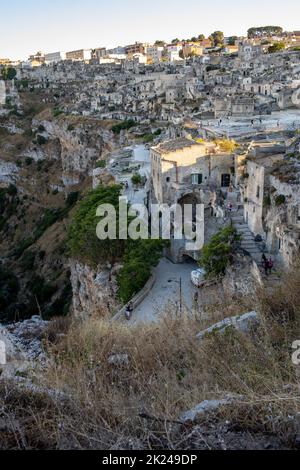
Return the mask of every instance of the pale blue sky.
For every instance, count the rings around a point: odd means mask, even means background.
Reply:
[[[54,0],[0,0],[0,57],[5,57],[25,59],[31,54],[39,50],[46,52],[66,51],[81,48],[88,48],[129,44],[136,40],[150,42],[159,39],[170,40],[175,37],[184,38],[202,33],[207,35],[216,30],[222,30],[227,35],[245,35],[249,27],[270,24],[280,25],[288,30],[300,30],[300,0],[215,0],[211,1],[205,0]]]

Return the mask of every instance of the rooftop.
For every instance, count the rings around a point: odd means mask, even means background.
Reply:
[[[193,141],[186,138],[179,138],[177,139],[176,139],[164,142],[155,147],[153,147],[154,150],[160,154],[166,154],[172,152],[178,151],[195,146],[201,146],[202,144]]]

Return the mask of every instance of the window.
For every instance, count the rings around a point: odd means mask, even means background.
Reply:
[[[170,177],[166,177],[166,182],[169,183],[170,181]]]
[[[257,190],[256,197],[259,198],[260,198],[260,186],[257,186]]]
[[[201,185],[203,181],[203,175],[201,174],[194,174],[190,175],[192,176],[192,184],[195,185]]]

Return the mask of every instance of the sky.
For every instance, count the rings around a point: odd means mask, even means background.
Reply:
[[[158,39],[169,41],[175,38],[188,38],[202,34],[208,36],[215,30],[222,30],[226,36],[235,35],[246,35],[248,27],[267,25],[280,25],[286,30],[300,30],[300,0],[215,0],[211,1],[205,0],[40,0],[0,0],[0,58],[27,59],[29,55],[39,51],[47,52],[68,51],[82,48],[109,47],[130,44],[136,41],[152,42]]]

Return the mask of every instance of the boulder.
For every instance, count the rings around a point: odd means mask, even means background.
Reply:
[[[112,355],[108,358],[108,362],[110,365],[119,366],[127,366],[129,363],[129,356],[126,354],[115,354],[117,355]]]
[[[198,338],[202,340],[205,335],[215,332],[224,333],[230,326],[241,332],[245,334],[249,334],[252,327],[259,325],[259,317],[256,311],[252,311],[239,316],[232,317],[226,318],[220,322],[217,323],[208,328],[197,335]]]
[[[218,410],[222,406],[230,405],[237,400],[242,400],[243,397],[229,395],[222,399],[208,400],[203,401],[192,409],[183,413],[179,419],[183,423],[192,422],[196,420],[200,416],[204,415],[210,412]]]

